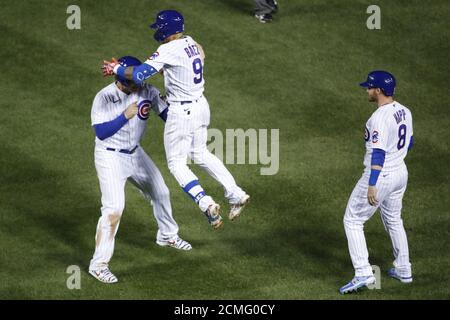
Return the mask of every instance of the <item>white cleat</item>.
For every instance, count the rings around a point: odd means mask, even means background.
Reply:
[[[364,276],[362,277],[355,277],[348,283],[344,286],[339,289],[339,290],[341,294],[345,294],[353,292],[356,292],[361,289],[369,286],[370,285],[374,285],[376,282],[376,278],[373,276]]]
[[[100,281],[104,283],[108,283],[109,284],[113,283],[117,283],[118,281],[117,277],[110,271],[108,267],[105,268],[100,270],[89,270],[89,274],[90,274],[95,278]]]
[[[192,249],[192,247],[190,243],[182,239],[178,236],[174,238],[169,240],[156,240],[156,243],[160,246],[166,247],[171,247],[176,249],[183,250],[187,251]]]
[[[250,196],[247,194],[245,194],[237,204],[231,204],[230,212],[229,215],[229,219],[233,221],[234,220],[239,217],[241,213],[245,206],[249,203],[250,199]]]
[[[396,279],[402,282],[403,283],[411,283],[413,282],[413,278],[411,274],[411,276],[401,276],[399,273],[395,268],[391,268],[388,272],[388,275],[392,278]]]
[[[210,224],[214,229],[216,229],[220,228],[223,224],[223,220],[220,214],[220,206],[216,203],[212,203],[208,208],[206,212],[203,213],[207,216],[207,217]]]

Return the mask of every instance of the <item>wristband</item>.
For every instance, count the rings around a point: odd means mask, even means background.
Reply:
[[[126,68],[119,64],[118,64],[113,68],[113,72],[117,75],[123,77],[125,77],[125,72]]]

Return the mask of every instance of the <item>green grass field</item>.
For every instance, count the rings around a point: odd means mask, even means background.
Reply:
[[[261,24],[251,15],[253,0],[131,1],[1,1],[0,20],[0,59],[2,68],[0,134],[0,299],[450,299],[450,180],[449,25],[450,4],[445,0],[428,1],[377,1],[382,13],[381,31],[366,29],[368,0],[280,0],[280,11],[272,24]],[[238,222],[226,222],[222,231],[214,232],[198,209],[181,190],[167,169],[163,145],[163,122],[152,115],[143,146],[160,168],[170,189],[174,215],[180,226],[180,235],[192,243],[195,249],[187,253],[155,245],[156,225],[152,211],[136,189],[127,185],[125,210],[117,237],[111,268],[121,281],[114,286],[104,285],[89,276],[87,269],[94,247],[95,230],[100,211],[100,192],[93,161],[94,134],[90,124],[91,103],[96,93],[112,80],[101,77],[100,66],[103,59],[129,54],[144,59],[157,49],[148,25],[158,11],[167,8],[178,9],[185,15],[187,32],[203,45],[207,55],[205,68],[206,90],[212,113],[211,129],[280,129],[280,168],[276,175],[260,176],[261,165],[227,165],[238,182],[252,197],[252,202]],[[376,106],[367,103],[366,93],[358,85],[372,69],[388,69],[398,78],[397,100],[411,108],[414,118],[415,147],[408,156],[409,184],[404,200],[403,215],[409,241],[415,282],[404,286],[385,275],[393,260],[390,240],[377,213],[365,227],[371,262],[381,267],[382,275],[381,290],[366,290],[356,295],[340,296],[337,289],[353,276],[342,220],[347,200],[362,171],[364,125]],[[225,207],[222,188],[195,166],[204,188]],[[81,290],[68,290],[66,267],[77,264],[82,269]],[[81,7],[81,30],[68,30],[66,9],[72,3]],[[162,89],[162,78],[158,75],[151,83]]]

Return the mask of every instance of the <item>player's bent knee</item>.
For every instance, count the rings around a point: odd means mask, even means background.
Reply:
[[[403,225],[403,220],[400,218],[384,218],[383,221],[386,227],[389,228],[393,228],[398,227]]]
[[[109,224],[114,227],[117,225],[120,220],[122,213],[123,212],[115,212],[113,213],[108,215]]]
[[[122,213],[123,212],[114,212],[110,211],[112,212],[103,213],[100,222],[101,220],[100,225],[104,228],[106,228],[114,230],[117,226],[120,220]]]
[[[350,225],[350,221],[348,217],[345,215],[343,219],[343,223],[345,227],[346,225],[346,227]]]
[[[363,222],[358,219],[356,219],[352,218],[350,214],[345,214],[343,221],[344,227],[349,229],[356,228],[361,228],[363,224]]]
[[[168,168],[172,175],[177,175],[177,174],[180,170],[180,169],[182,170],[186,168],[188,168],[186,163],[185,163],[178,161],[172,161],[168,162]]]
[[[170,192],[168,188],[166,187],[159,190],[158,191],[156,195],[155,194],[156,199],[154,199],[154,201],[165,200],[170,199]]]
[[[203,153],[192,153],[191,155],[191,159],[192,159],[194,164],[201,165],[205,163],[205,154]]]
[[[102,215],[108,217],[119,217],[119,220],[123,212],[124,208],[124,206],[121,206],[120,205],[116,206],[106,207],[102,208]]]

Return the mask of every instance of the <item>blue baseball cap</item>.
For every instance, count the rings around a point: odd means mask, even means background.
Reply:
[[[380,70],[376,70],[369,73],[365,82],[360,83],[360,86],[367,88],[380,88],[386,96],[390,96],[394,95],[395,91],[396,83],[395,77],[389,72]]]

